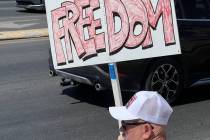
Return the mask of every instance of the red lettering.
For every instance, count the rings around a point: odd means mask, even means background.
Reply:
[[[96,30],[100,28],[101,28],[102,24],[101,26],[101,21],[98,19],[95,20],[94,17],[93,12],[101,7],[100,6],[100,5],[98,0],[90,0],[90,8],[87,9],[87,16],[90,18],[91,24],[92,25],[88,26],[88,30],[89,32],[90,38],[94,38],[96,49],[98,52],[103,51],[105,51],[105,35],[104,33],[96,34]]]
[[[142,44],[143,49],[149,48],[153,46],[152,35],[151,36],[151,31],[149,28],[145,39]]]
[[[71,61],[73,61],[72,52],[70,47],[68,46],[72,46],[70,44],[70,40],[71,38],[73,42],[77,53],[79,58],[80,58],[86,53],[84,49],[83,48],[78,32],[76,30],[75,26],[77,19],[78,21],[79,15],[79,11],[75,4],[71,2],[66,2],[61,5],[66,7],[66,14],[67,18],[64,19],[63,22],[65,30],[65,40],[67,51],[68,60]],[[71,12],[71,17],[69,17],[69,15]]]
[[[152,4],[150,0],[142,0],[145,5],[145,6],[147,9],[149,21],[150,25],[155,29],[157,25],[159,19],[162,14],[162,16],[164,29],[164,33],[165,41],[166,45],[175,43],[175,38],[173,24],[172,15],[172,11],[171,7],[170,0],[159,0],[157,4],[155,12],[154,11]],[[150,34],[149,36],[151,36]]]
[[[67,2],[63,3],[61,8],[55,9],[57,10],[52,11],[52,21],[54,37],[55,42],[56,54],[57,61],[58,65],[61,65],[66,64],[66,61],[62,46],[61,39],[64,38],[65,42],[65,43],[67,58],[69,62],[73,61],[73,59],[70,42],[70,37],[73,41],[78,55],[80,58],[83,54],[84,56],[85,51],[83,48],[77,32],[74,25],[77,20],[79,16],[79,13],[74,3],[70,2]],[[63,27],[60,27],[59,22],[59,20],[63,20]],[[72,17],[70,17],[68,16],[70,11],[72,12]],[[71,38],[70,36],[71,33]]]
[[[123,4],[120,0],[105,0],[106,13],[107,19],[108,31],[109,45],[110,51],[109,49],[110,54],[115,53],[120,50],[123,46],[128,36],[129,30],[129,22],[127,13],[125,8]],[[120,32],[116,33],[115,34],[114,17],[115,14],[119,15],[119,18],[120,16],[122,22],[121,23],[121,28]]]
[[[75,0],[75,4],[76,4],[79,10],[80,16],[76,25],[77,29],[78,32],[84,48],[86,52],[85,56],[82,58],[85,60],[91,57],[96,55],[97,53],[96,54],[96,49],[95,45],[94,38],[90,38],[90,34],[88,32],[89,39],[85,40],[85,36],[84,29],[85,27],[89,27],[91,24],[91,20],[90,18],[86,13],[85,11],[85,17],[83,17],[83,13],[84,11],[82,10],[86,10],[87,6],[88,8],[90,4],[90,1],[89,0],[85,0],[79,1],[81,0]]]
[[[53,34],[55,46],[56,57],[58,65],[61,65],[66,64],[65,56],[63,50],[61,42],[61,38],[63,38],[65,33],[64,28],[64,27],[59,28],[59,21],[60,19],[65,17],[66,13],[65,11],[65,7],[61,7],[61,8],[56,9],[51,13],[52,17],[52,22]]]
[[[149,28],[148,20],[147,16],[147,12],[145,7],[142,1],[136,0],[122,0],[126,8],[128,15],[130,27],[130,30],[128,40],[126,42],[126,47],[131,48],[136,47],[141,44],[144,40],[146,36],[147,32]],[[134,35],[134,29],[136,25],[141,25],[141,30],[140,34],[136,35]]]
[[[150,27],[156,30],[160,17],[162,17],[163,29],[164,37],[166,45],[174,44],[175,42],[174,25],[173,27],[172,10],[170,0],[159,0],[154,9],[151,0],[104,0],[105,8],[105,12],[107,24],[107,34],[108,38],[109,52],[111,55],[116,53],[121,50],[124,46],[129,49],[133,49],[142,45],[143,49],[153,46],[152,36]],[[52,19],[52,23],[54,42],[56,55],[57,65],[63,65],[67,63],[66,58],[70,64],[73,60],[72,47],[74,46],[78,57],[84,61],[96,55],[102,51],[106,51],[105,34],[104,32],[96,34],[97,29],[102,28],[101,18],[95,20],[94,13],[95,11],[101,8],[99,0],[78,0],[70,1],[70,0],[61,4],[61,7],[52,11],[51,15]],[[118,26],[115,20],[116,16],[120,17],[121,24],[119,32],[115,32]],[[62,46],[62,39],[64,39],[66,45]],[[135,33],[135,29],[139,29],[138,34]],[[142,27],[141,28],[136,28],[137,25]],[[71,44],[71,40],[72,41],[74,45]],[[62,21],[62,25],[60,24]]]

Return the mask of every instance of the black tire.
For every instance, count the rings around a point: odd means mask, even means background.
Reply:
[[[183,88],[183,71],[179,64],[175,61],[172,59],[167,58],[163,58],[156,61],[150,66],[146,79],[145,85],[145,89],[148,90],[156,91],[160,94],[167,100],[169,104],[174,104],[177,100]]]
[[[56,72],[53,65],[52,55],[50,49],[49,50],[48,62],[49,70],[49,75],[50,77],[57,76]]]

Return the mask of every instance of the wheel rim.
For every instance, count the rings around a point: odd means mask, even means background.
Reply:
[[[152,76],[151,86],[152,90],[157,91],[169,102],[173,101],[176,97],[176,94],[180,83],[179,80],[179,74],[177,70],[173,65],[169,64],[164,64],[160,66],[154,71],[154,72]]]

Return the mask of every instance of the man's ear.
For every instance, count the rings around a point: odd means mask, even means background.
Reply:
[[[152,135],[152,127],[148,124],[144,124],[142,130],[143,128],[143,138],[144,140],[148,140]]]

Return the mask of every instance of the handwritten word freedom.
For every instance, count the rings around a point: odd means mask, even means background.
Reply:
[[[159,0],[154,8],[150,0],[104,0],[106,21],[107,21],[106,25],[108,37],[108,42],[109,54],[113,55],[117,53],[124,47],[129,49],[133,49],[140,46],[140,45],[144,48],[148,48],[153,46],[152,36],[151,29],[155,30],[159,21],[160,17],[162,17],[163,30],[165,42],[166,46],[167,45],[175,44],[175,39],[171,5],[170,0]],[[105,34],[104,32],[97,34],[96,31],[102,27],[101,20],[100,18],[94,20],[94,11],[95,11],[101,8],[100,5],[99,0],[74,0],[74,2],[68,1],[62,3],[60,7],[51,11],[52,23],[54,42],[56,53],[57,64],[60,65],[73,62],[73,57],[71,45],[71,39],[72,41],[78,57],[84,61],[93,57],[98,55],[96,54],[106,51]],[[120,30],[116,33],[115,20],[116,16],[120,18],[121,24]],[[135,34],[134,31],[137,25],[141,25],[141,30],[139,34]],[[89,38],[85,40],[85,35],[84,28],[87,28]],[[64,52],[62,47],[65,47],[66,53],[65,51],[68,60],[66,60]],[[63,38],[66,46],[62,45],[62,40]],[[62,21],[62,26],[60,25],[60,21]]]

